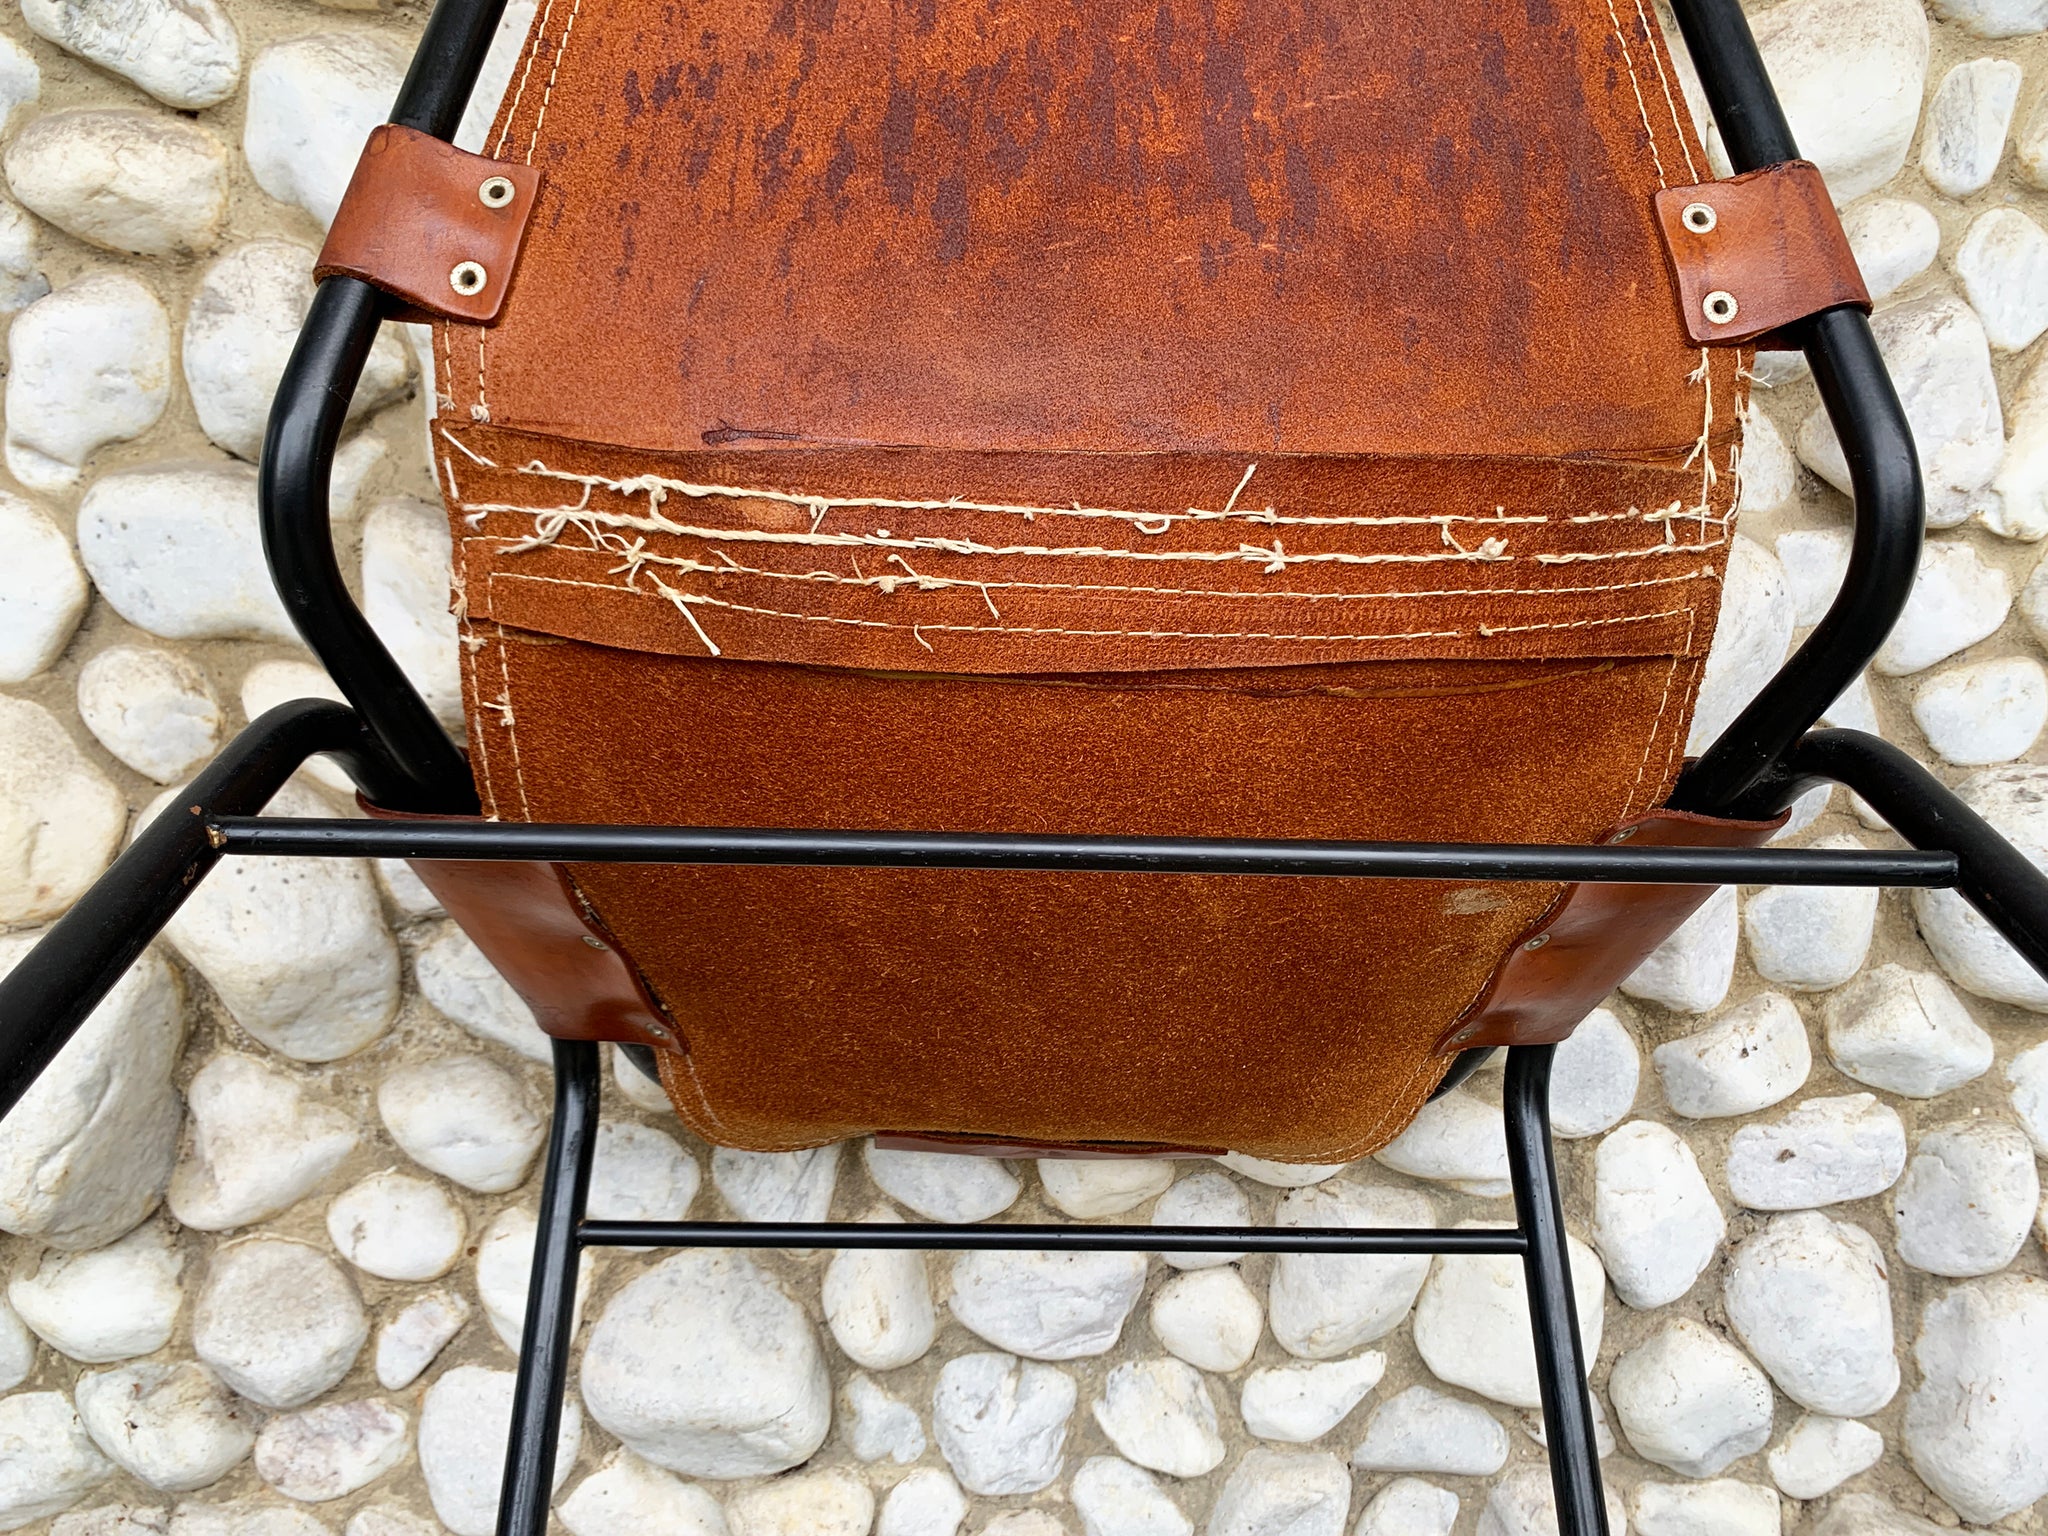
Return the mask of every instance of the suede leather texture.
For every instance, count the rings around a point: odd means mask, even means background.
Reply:
[[[1303,0],[1254,9],[1130,3],[949,6],[545,0],[486,152],[541,168],[538,208],[498,326],[437,326],[437,461],[452,520],[472,754],[487,815],[549,821],[1317,838],[1590,842],[1661,803],[1676,773],[1717,608],[1734,494],[1741,355],[1689,347],[1651,203],[1706,170],[1645,11],[1577,0],[1370,10]],[[1404,1128],[1449,1063],[1434,1047],[1561,891],[1554,885],[1027,873],[577,866],[575,886],[637,965],[679,1037],[662,1074],[682,1118],[715,1143],[774,1151],[875,1131],[1051,1145],[1221,1147],[1294,1162],[1356,1158]]]

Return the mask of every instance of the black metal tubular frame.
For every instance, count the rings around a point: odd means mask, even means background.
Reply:
[[[1049,837],[259,819],[255,813],[310,754],[336,755],[372,800],[394,809],[461,816],[478,807],[468,765],[350,599],[330,537],[329,477],[347,405],[386,308],[364,282],[337,277],[320,284],[274,402],[259,479],[264,547],[286,608],[353,708],[306,700],[271,711],[241,733],[0,984],[0,1116],[7,1112],[207,873],[225,856],[327,856],[1198,872],[1250,876],[1952,886],[2048,975],[2048,879],[1922,768],[1875,737],[1810,728],[1881,646],[1909,596],[1923,524],[1919,470],[1909,431],[1863,315],[1839,308],[1805,321],[1798,336],[1847,457],[1857,514],[1843,591],[1800,650],[1677,784],[1673,806],[1712,814],[1771,815],[1814,782],[1837,780],[1860,792],[1915,848],[1904,852],[1524,847]],[[555,1107],[499,1516],[499,1536],[543,1536],[567,1376],[576,1278],[583,1248],[617,1245],[1520,1255],[1524,1265],[1560,1529],[1567,1536],[1608,1536],[1550,1136],[1548,1098],[1553,1046],[1509,1051],[1502,1104],[1518,1223],[1509,1229],[1397,1230],[1096,1226],[590,1221],[584,1213],[598,1121],[601,1075],[595,1044],[555,1043]],[[1795,158],[1796,149],[1737,0],[1673,0],[1673,8],[1737,172]],[[437,0],[391,120],[439,137],[452,137],[498,25],[505,0]],[[1488,1053],[1469,1051],[1444,1081],[1462,1081]]]

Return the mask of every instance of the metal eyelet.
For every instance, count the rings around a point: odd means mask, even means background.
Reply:
[[[509,178],[502,176],[492,176],[483,181],[478,190],[479,200],[488,208],[499,209],[508,205],[513,201],[516,189]]]
[[[1522,947],[1526,951],[1534,951],[1546,946],[1550,941],[1550,934],[1538,934],[1525,942]]]
[[[1702,301],[1702,311],[1708,320],[1717,325],[1724,325],[1734,320],[1738,312],[1738,303],[1733,295],[1723,290],[1715,290],[1707,294]]]
[[[1715,228],[1718,220],[1715,209],[1709,204],[1702,202],[1694,202],[1685,206],[1681,213],[1681,221],[1685,228],[1696,234],[1707,234]]]
[[[473,296],[483,289],[487,280],[486,269],[479,263],[472,260],[458,263],[449,274],[450,287],[457,293],[466,296]]]

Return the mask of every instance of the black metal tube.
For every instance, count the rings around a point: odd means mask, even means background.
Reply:
[[[0,979],[0,1118],[5,1116],[221,857],[207,833],[212,811],[257,812],[310,755],[331,752],[361,772],[365,747],[359,723],[347,708],[326,701],[300,700],[275,707],[245,728],[165,811],[143,829],[105,872],[4,979]]]
[[[600,1057],[593,1041],[553,1041],[555,1090],[554,1105],[496,1528],[497,1536],[545,1536],[574,1322],[574,1302],[582,1249],[577,1237],[589,1189],[600,1109]]]
[[[1561,1536],[1608,1536],[1595,1431],[1550,1135],[1549,1090],[1555,1046],[1514,1047],[1508,1054],[1503,1103],[1511,1174],[1520,1230],[1527,1236],[1523,1254],[1545,1431]]]
[[[464,821],[434,823],[221,817],[210,824],[222,853],[264,856],[360,856],[434,859],[903,868],[977,868],[1553,882],[1945,886],[1955,880],[1955,861],[1938,851],[1372,843],[620,826]]]
[[[429,17],[393,107],[389,121],[445,140],[454,138],[503,14],[506,0],[438,0]]]
[[[1517,1254],[1524,1252],[1524,1236],[1514,1229],[1388,1229],[1193,1227],[1063,1224],[888,1224],[848,1223],[650,1222],[585,1220],[578,1235],[585,1246],[718,1247],[940,1251],[1183,1252],[1235,1251],[1335,1255],[1406,1253]]]
[[[1699,77],[1731,163],[1739,172],[1798,158],[1796,142],[1763,65],[1744,11],[1735,0],[1672,0],[1672,9]]]

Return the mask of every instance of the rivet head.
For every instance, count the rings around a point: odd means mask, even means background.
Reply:
[[[603,941],[592,935],[585,934],[582,941],[588,946],[597,950],[606,950],[608,946]]]
[[[483,289],[487,280],[486,269],[474,260],[459,262],[450,272],[449,279],[451,287],[456,293],[466,296],[473,296]]]
[[[1718,220],[1715,208],[1704,202],[1694,202],[1686,205],[1681,212],[1681,222],[1687,230],[1697,234],[1709,233],[1715,228]]]
[[[1550,936],[1546,934],[1538,934],[1525,942],[1522,948],[1526,951],[1539,950],[1550,942]]]
[[[1738,312],[1738,303],[1733,295],[1723,290],[1715,290],[1707,294],[1702,301],[1702,310],[1706,318],[1715,325],[1726,324],[1735,318]]]
[[[492,176],[482,182],[478,190],[479,199],[485,206],[494,209],[503,208],[511,203],[515,195],[515,186],[509,178],[502,176]]]

